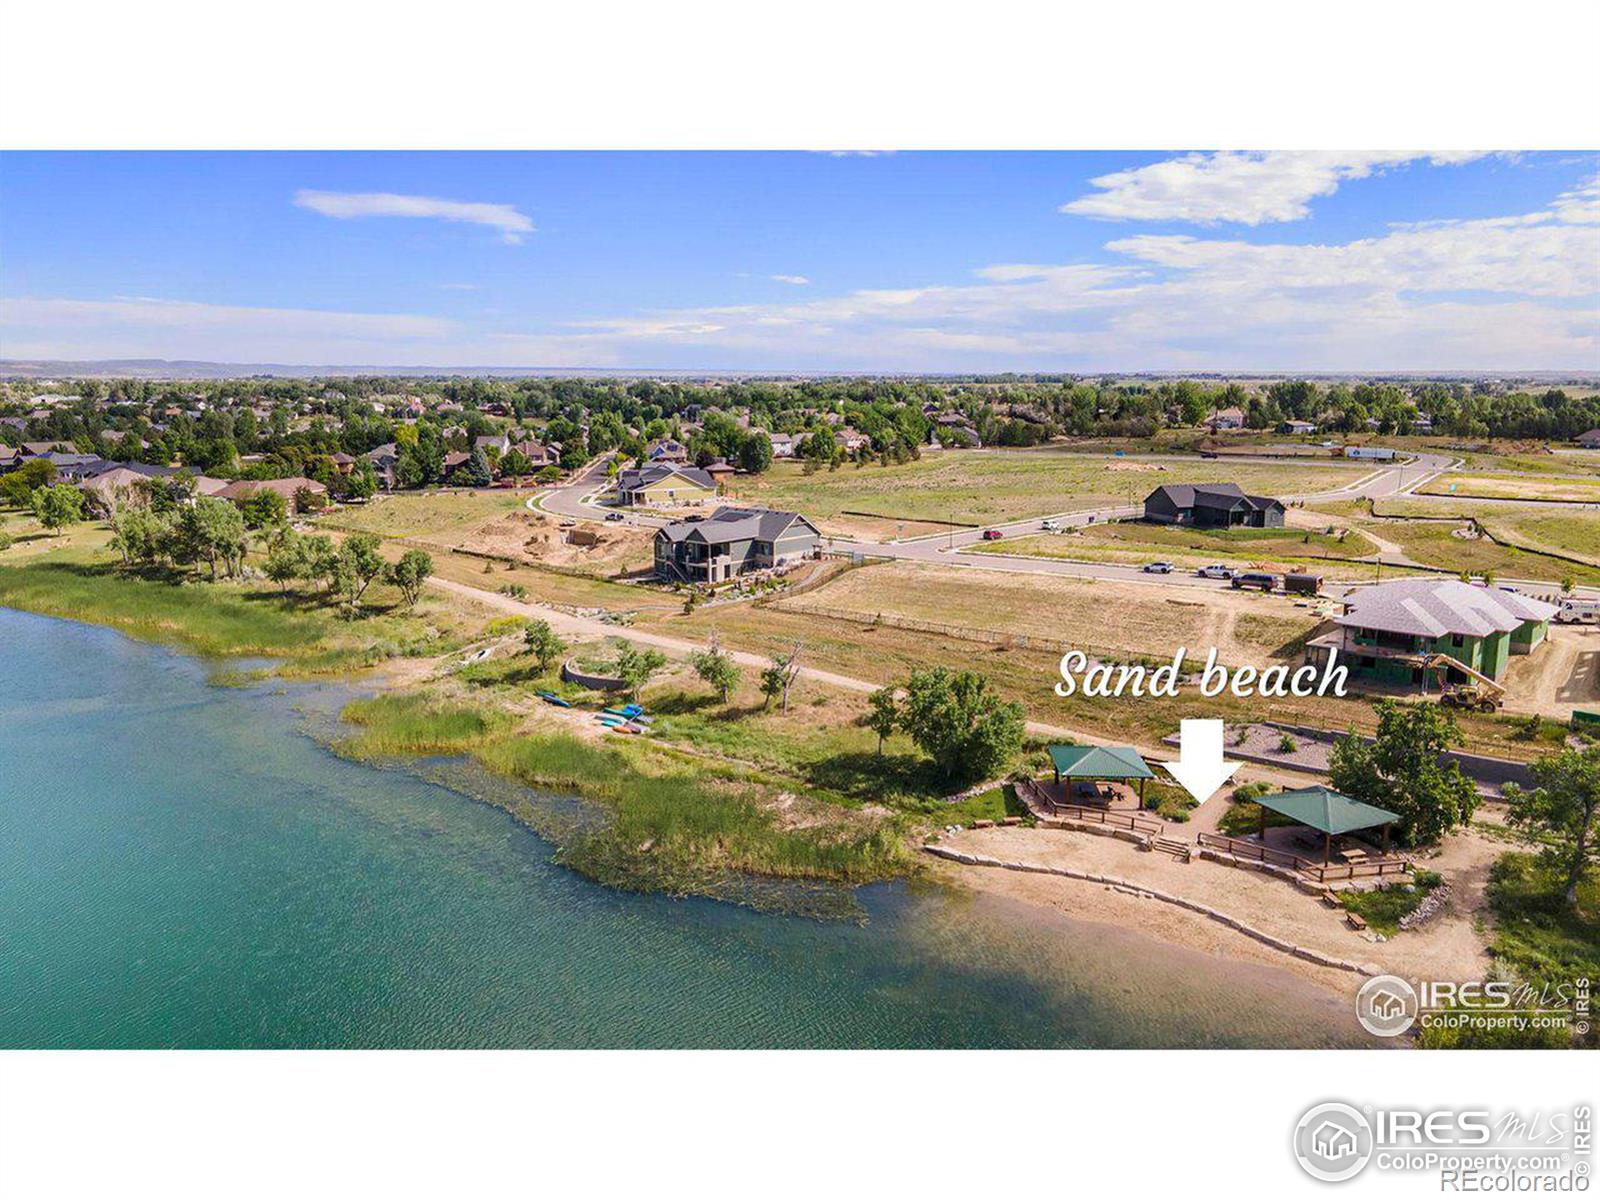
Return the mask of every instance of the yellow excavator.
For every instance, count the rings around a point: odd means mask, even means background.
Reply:
[[[1447,655],[1435,653],[1419,656],[1417,660],[1425,671],[1436,670],[1439,676],[1439,703],[1444,706],[1485,713],[1496,713],[1502,706],[1506,689],[1490,677],[1467,664]],[[1448,675],[1452,669],[1468,675],[1468,681],[1460,683],[1448,683]]]

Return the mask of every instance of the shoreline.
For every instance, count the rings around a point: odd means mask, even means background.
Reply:
[[[1345,999],[1351,999],[1369,973],[1453,979],[1487,978],[1492,961],[1478,927],[1486,913],[1481,884],[1503,847],[1477,835],[1460,834],[1439,860],[1457,884],[1450,906],[1426,925],[1385,939],[1349,928],[1342,909],[1327,909],[1320,900],[1267,875],[1197,859],[1185,864],[1121,841],[1060,830],[999,828],[963,831],[940,839],[940,849],[1024,868],[968,864],[937,855],[935,873],[975,891],[1004,895],[1070,916],[1120,925],[1226,960],[1279,966]],[[1292,951],[1298,946],[1319,958],[1360,968],[1334,967]],[[1191,904],[1221,914],[1221,919],[1195,911]],[[1229,927],[1233,921],[1270,940]],[[1102,878],[1074,878],[1059,871]],[[1140,892],[1162,892],[1169,900]]]

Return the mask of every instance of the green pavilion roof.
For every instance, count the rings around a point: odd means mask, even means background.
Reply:
[[[1153,778],[1154,774],[1137,751],[1131,747],[1063,745],[1049,747],[1049,753],[1056,770],[1063,778],[1106,779],[1138,779]]]
[[[1398,814],[1357,800],[1327,788],[1319,786],[1257,797],[1256,802],[1297,822],[1328,834],[1339,834],[1400,821]]]

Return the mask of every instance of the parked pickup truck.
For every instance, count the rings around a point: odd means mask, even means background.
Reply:
[[[1061,522],[1057,519],[1045,519],[1041,524],[1041,530],[1045,532],[1056,533],[1061,532],[1063,528]]]
[[[1196,572],[1197,576],[1208,579],[1227,580],[1231,579],[1234,574],[1233,569],[1219,564],[1214,564],[1201,568]]]

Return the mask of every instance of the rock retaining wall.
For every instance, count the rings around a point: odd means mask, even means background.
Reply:
[[[1276,950],[1318,965],[1370,976],[1382,973],[1381,968],[1371,964],[1360,964],[1292,943],[1258,929],[1230,915],[1195,901],[1114,876],[1030,863],[1003,860],[929,844],[923,848],[933,855],[965,865],[997,868],[1027,873],[1049,874],[1109,886],[1123,892],[1172,904],[1211,919]]]

